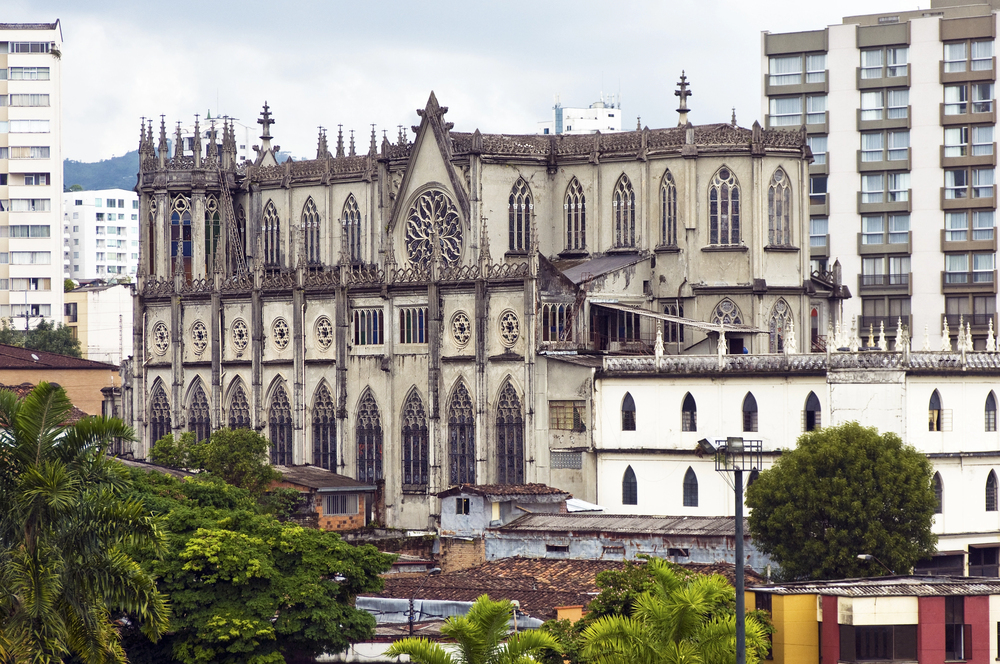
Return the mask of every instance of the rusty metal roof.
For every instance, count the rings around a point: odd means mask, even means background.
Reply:
[[[663,535],[715,536],[735,536],[735,517],[661,516],[644,516],[572,513],[562,514],[530,514],[523,516],[495,530],[503,532],[525,532],[529,531],[562,532],[600,532]],[[744,532],[748,532],[745,519]]]
[[[438,493],[438,497],[448,497],[461,494],[468,494],[484,496],[494,501],[503,498],[512,498],[527,497],[540,499],[544,502],[555,500],[562,500],[571,496],[568,492],[539,483],[505,485],[500,484],[486,485],[478,485],[468,484],[456,485]]]
[[[813,594],[848,597],[925,596],[970,595],[989,595],[1000,594],[1000,579],[996,578],[953,576],[894,576],[839,580],[798,582],[755,587],[753,591],[779,595]]]

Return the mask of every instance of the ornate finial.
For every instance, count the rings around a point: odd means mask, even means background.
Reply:
[[[657,368],[659,368],[664,349],[662,331],[662,326],[657,326],[657,333],[654,348],[654,357]]]
[[[263,126],[263,135],[260,136],[261,140],[266,141],[271,137],[270,130],[271,125],[276,122],[271,116],[268,103],[265,101],[261,115],[256,122]]]
[[[404,132],[403,125],[398,125],[398,143],[399,147],[406,147],[407,143],[406,137]]]
[[[641,116],[637,116],[637,120],[636,131],[641,131],[642,129],[641,120]]]
[[[356,157],[354,134],[353,128],[350,132],[349,149],[348,156],[352,157]]]
[[[898,317],[895,341],[895,346],[894,350],[897,352],[902,352],[903,348],[903,327],[901,317]]]
[[[181,125],[180,121],[177,122],[175,137],[175,158],[179,158],[183,156],[183,141]]]
[[[683,69],[682,74],[678,83],[678,89],[674,94],[680,98],[679,106],[677,110],[679,117],[678,126],[684,126],[688,124],[688,114],[689,110],[687,104],[687,98],[693,94],[688,88],[687,78]]]
[[[967,321],[966,326],[966,350],[970,352],[974,351],[974,342],[971,329],[971,323]]]
[[[732,107],[732,109],[731,126],[735,127],[737,126],[737,122],[735,110],[735,107]]]
[[[146,145],[146,117],[142,115],[140,123],[140,152],[142,152]]]
[[[869,328],[868,348],[874,348],[875,344],[874,333],[872,324],[870,324]]]
[[[724,366],[724,357],[726,353],[726,344],[725,329],[723,323],[719,322],[719,337],[717,343],[717,355],[720,368]]]
[[[878,340],[878,346],[881,351],[888,351],[887,341],[885,336],[885,332],[884,319],[880,323],[880,330]]]
[[[316,159],[322,159],[326,157],[326,151],[324,147],[324,130],[322,126],[318,126],[318,135],[317,150]]]
[[[931,350],[928,327],[925,323],[924,334],[924,338],[923,345],[921,350],[924,352],[930,352]]]
[[[377,153],[376,130],[376,126],[373,122],[371,125],[371,137],[370,141],[369,154],[373,156]]]
[[[794,318],[789,317],[788,322],[789,323],[784,344],[784,350],[785,354],[795,353],[796,351],[797,341],[795,335],[794,322]]]
[[[990,317],[988,325],[988,333],[986,343],[986,352],[996,352],[997,348],[996,339],[994,332],[993,321],[992,317]]]
[[[195,163],[195,168],[200,167],[201,163],[201,136],[200,129],[199,114],[195,114],[194,134],[192,147]]]
[[[344,150],[344,146],[342,130],[342,124],[338,124],[338,137],[337,142],[336,157],[340,158],[345,156]]]
[[[489,244],[489,233],[488,218],[484,216],[482,224],[480,246],[480,255],[481,271],[484,272],[491,265],[492,261]]]
[[[941,352],[951,352],[952,350],[949,327],[947,317],[945,317],[943,324],[940,348]]]

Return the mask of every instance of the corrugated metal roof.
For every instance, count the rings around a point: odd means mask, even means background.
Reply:
[[[1000,594],[1000,579],[994,578],[950,576],[898,576],[855,579],[790,583],[754,587],[753,591],[781,595],[815,594],[848,597],[925,596],[966,595],[989,595]]]
[[[645,516],[569,513],[571,514],[531,514],[523,516],[496,530],[503,532],[512,531],[559,531],[633,533],[665,535],[718,536],[731,536],[735,534],[735,519],[730,517],[664,516]],[[748,532],[745,519],[744,532]]]

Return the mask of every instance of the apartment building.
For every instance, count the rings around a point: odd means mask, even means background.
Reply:
[[[139,251],[139,202],[136,192],[119,189],[69,192],[63,194],[64,212],[63,235],[63,255],[67,265],[68,276],[74,279],[133,279],[137,270]]]
[[[762,35],[763,111],[768,128],[804,126],[814,159],[810,167],[810,251],[813,271],[825,272],[838,260],[855,297],[843,302],[846,322],[856,319],[862,339],[882,325],[893,331],[901,319],[918,349],[927,329],[936,349],[946,320],[953,338],[960,325],[970,325],[975,349],[985,349],[991,323],[996,328],[996,69],[995,47],[997,2],[933,0],[930,9],[899,13],[845,17],[842,24],[805,32]]]
[[[61,320],[63,265],[61,261],[61,194],[63,186],[61,142],[61,104],[60,81],[62,37],[59,20],[52,23],[0,24],[0,317],[14,317],[18,326],[35,326],[41,319]]]

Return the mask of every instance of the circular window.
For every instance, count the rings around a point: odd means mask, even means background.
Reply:
[[[511,310],[507,310],[502,313],[499,318],[499,332],[502,343],[509,348],[515,344],[519,336],[519,320],[515,312]]]
[[[285,349],[288,345],[290,338],[290,334],[288,325],[284,318],[277,318],[272,325],[272,336],[275,347],[279,350]]]
[[[170,335],[166,324],[162,321],[155,324],[152,330],[152,346],[154,351],[159,355],[165,354],[169,347],[170,343]]]
[[[193,345],[197,354],[201,354],[206,349],[208,342],[208,332],[205,324],[201,321],[196,321],[191,328],[192,346]]]
[[[464,346],[468,343],[471,337],[471,322],[468,316],[465,312],[460,311],[453,315],[451,323],[453,337],[458,346]]]
[[[316,326],[316,336],[317,342],[322,350],[327,350],[332,346],[333,340],[333,326],[329,318],[325,316],[322,316],[317,319]]]
[[[728,169],[724,168],[719,171],[719,172],[718,176],[720,180],[728,180],[730,177],[730,173]]]
[[[231,333],[233,345],[238,351],[242,351],[246,349],[248,345],[250,336],[248,326],[244,320],[237,318],[233,323],[231,327]]]

